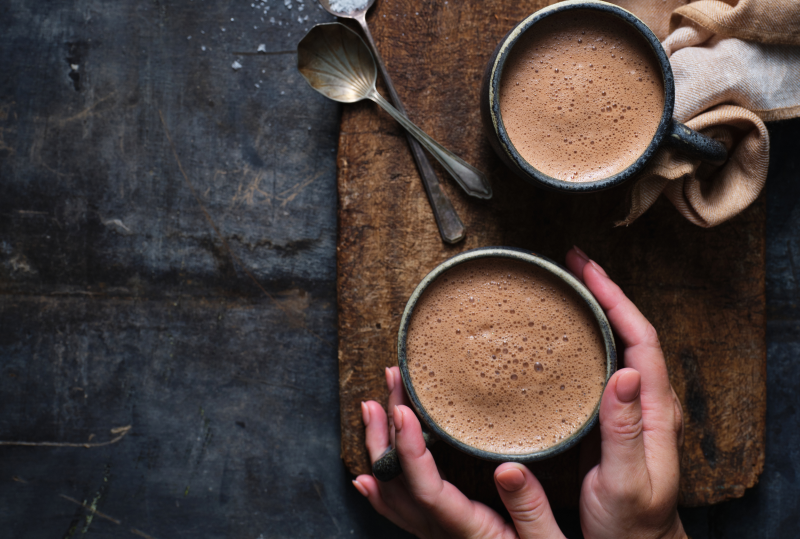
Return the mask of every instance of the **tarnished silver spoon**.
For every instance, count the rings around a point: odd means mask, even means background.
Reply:
[[[366,99],[374,101],[393,117],[431,153],[455,179],[468,194],[485,199],[491,198],[492,192],[487,179],[482,173],[453,154],[421,130],[380,95],[375,88],[377,71],[374,59],[367,46],[357,34],[340,23],[325,23],[314,26],[298,44],[298,70],[312,87],[330,99],[345,103],[351,103]]]
[[[446,243],[456,243],[465,237],[465,228],[452,205],[451,201],[442,190],[435,172],[421,146],[408,132],[407,138],[410,149],[418,169],[430,203],[442,238]],[[320,5],[328,12],[338,17],[355,19],[361,27],[366,38],[367,43],[380,70],[392,102],[403,115],[407,116],[405,109],[395,89],[387,69],[377,49],[373,38],[366,21],[366,14],[376,0],[361,0],[363,6],[349,11],[347,5],[338,0],[319,0]]]

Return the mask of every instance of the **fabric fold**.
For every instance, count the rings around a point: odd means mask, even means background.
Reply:
[[[800,117],[800,2],[789,0],[732,0],[728,2],[702,0],[688,4],[682,0],[655,2],[647,0],[617,0],[617,4],[638,16],[655,31],[670,59],[676,85],[675,119],[725,144],[730,157],[722,166],[714,167],[683,155],[669,147],[663,147],[629,191],[630,209],[628,216],[617,224],[628,225],[643,214],[663,193],[688,220],[702,227],[716,226],[741,212],[757,198],[766,181],[769,155],[769,138],[764,122]]]

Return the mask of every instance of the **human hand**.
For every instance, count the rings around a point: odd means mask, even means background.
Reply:
[[[567,254],[567,265],[574,274],[582,279],[604,309],[612,326],[623,341],[626,368],[615,373],[607,384],[600,410],[601,462],[586,475],[581,493],[581,525],[587,539],[638,537],[643,538],[681,538],[685,536],[677,511],[679,470],[678,449],[682,445],[683,427],[680,404],[670,385],[662,352],[654,329],[598,265],[576,248]],[[391,442],[397,450],[405,475],[382,484],[369,475],[360,475],[353,483],[376,510],[403,528],[421,537],[542,538],[562,538],[541,485],[526,467],[508,462],[496,468],[495,479],[499,493],[513,520],[513,527],[485,505],[469,500],[451,484],[441,478],[422,437],[419,421],[408,406],[398,368],[387,369],[387,384],[390,390],[389,405],[395,425],[390,425],[381,405],[373,401],[362,404],[362,412],[367,431],[367,446],[372,462],[380,457]]]
[[[575,247],[567,253],[566,263],[570,271],[585,283],[606,313],[610,323],[624,345],[624,368],[613,375],[605,388],[600,409],[601,462],[584,477],[581,491],[580,508],[581,526],[586,539],[612,538],[616,539],[635,538],[639,539],[686,538],[677,510],[679,479],[679,450],[683,442],[683,419],[681,406],[670,384],[665,362],[655,329],[609,277],[603,269]]]
[[[564,537],[557,525],[544,492],[539,482],[525,466],[513,463],[502,464],[495,471],[495,482],[502,500],[510,514],[514,525],[508,523],[497,513],[482,503],[470,500],[453,485],[441,478],[434,460],[423,439],[419,420],[410,408],[401,380],[399,368],[385,369],[392,420],[388,421],[382,406],[374,400],[362,403],[363,420],[366,427],[366,443],[371,462],[375,462],[390,445],[396,447],[403,471],[402,475],[388,482],[379,482],[371,475],[359,475],[353,483],[378,512],[399,526],[421,538],[440,538],[555,539]]]

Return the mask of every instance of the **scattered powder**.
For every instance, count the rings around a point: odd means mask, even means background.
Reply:
[[[332,10],[338,13],[347,13],[363,9],[367,6],[369,0],[333,0],[329,3]]]

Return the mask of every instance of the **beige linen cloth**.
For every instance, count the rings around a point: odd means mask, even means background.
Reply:
[[[663,192],[686,219],[702,227],[715,226],[738,214],[756,199],[765,184],[769,157],[769,138],[764,122],[800,117],[800,0],[699,0],[690,3],[684,0],[611,0],[616,4],[632,12],[644,21],[660,39],[670,59],[676,86],[674,117],[688,126],[724,143],[729,151],[728,161],[721,166],[713,167],[668,148],[662,149],[631,190],[629,215],[618,224],[627,225],[643,214]]]

